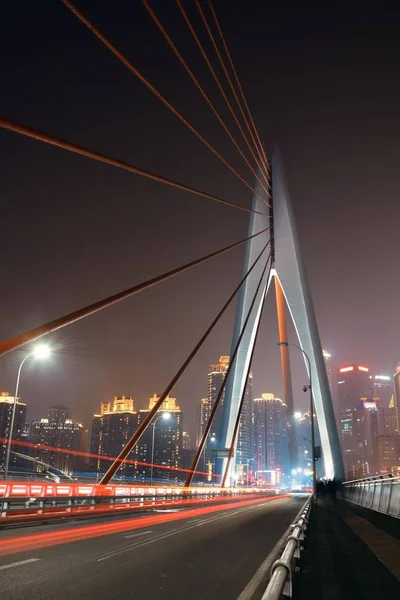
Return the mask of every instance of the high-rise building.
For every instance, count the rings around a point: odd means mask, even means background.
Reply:
[[[329,386],[332,394],[332,371],[331,358],[331,354],[325,350],[323,350],[323,355],[326,368]]]
[[[297,464],[292,466],[296,469],[300,469],[302,473],[312,469],[312,457],[311,434],[311,429],[310,412],[303,414],[299,413],[295,413],[295,427],[297,446]]]
[[[378,433],[378,401],[373,395],[373,381],[367,367],[360,365],[355,364],[344,366],[338,369],[337,418],[345,468],[346,479],[353,479],[366,476],[376,472],[378,468],[377,457],[376,437]]]
[[[393,394],[393,385],[392,378],[388,375],[375,375],[373,378],[373,396],[378,399],[380,407],[385,409],[389,407]]]
[[[254,469],[258,479],[266,472],[279,472],[278,481],[283,474],[287,475],[289,466],[289,452],[287,430],[287,415],[286,406],[281,399],[277,398],[271,393],[263,393],[260,398],[256,398],[252,401],[253,411],[253,453],[255,461]]]
[[[392,435],[380,435],[377,439],[378,457],[378,461],[379,473],[391,473],[397,470],[400,464],[398,452],[398,448],[396,442],[396,436]]]
[[[52,468],[57,469],[65,473],[70,474],[75,470],[84,470],[86,466],[84,458],[81,454],[85,451],[86,432],[82,424],[73,422],[71,418],[71,410],[67,407],[63,405],[58,405],[49,408],[48,414],[47,418],[31,421],[29,429],[29,442],[36,447],[30,446],[29,455],[38,462],[34,464],[34,469],[40,471],[44,469],[46,464]],[[57,449],[62,449],[68,452],[58,452]]]
[[[179,470],[183,463],[182,453],[183,449],[183,415],[176,399],[168,396],[163,403],[152,422],[144,433],[133,451],[135,457],[139,462],[137,469],[137,477],[144,480],[152,475],[154,481],[176,481],[183,480],[184,476]],[[159,396],[155,394],[149,400],[149,409],[138,411],[138,426],[158,401]],[[143,463],[153,464],[153,469],[142,464]]]
[[[250,373],[245,390],[245,394],[239,424],[236,445],[236,460],[238,483],[244,483],[248,461],[251,457],[251,426],[252,374]],[[202,399],[200,405],[200,422],[199,431],[201,435],[203,433],[213,407],[219,394],[222,385],[229,366],[230,356],[221,356],[218,363],[211,364],[208,373],[208,392],[207,399]],[[208,472],[207,480],[212,481],[215,468],[215,456],[214,450],[217,443],[221,425],[222,412],[225,396],[225,389],[221,398],[219,407],[217,411],[206,444],[205,455],[205,464],[201,463],[204,470]]]
[[[400,362],[396,368],[395,372],[393,376],[393,400],[396,417],[397,428],[397,432],[400,436]]]
[[[189,433],[184,431],[182,434],[182,448],[186,450],[190,450],[192,447],[191,441],[191,437]]]
[[[14,402],[14,396],[10,396],[9,392],[0,392],[0,471],[4,471],[5,467],[6,456],[8,441],[10,433],[12,414]],[[18,397],[16,403],[13,431],[13,439],[18,441],[22,440],[25,428],[26,414],[26,404],[22,402]],[[19,465],[19,460],[15,454],[10,454],[9,468],[12,469]],[[12,447],[12,450],[21,453],[21,448],[19,447]]]
[[[132,397],[120,396],[122,397],[114,397],[113,401],[101,403],[101,414],[94,415],[92,427],[90,454],[94,455],[90,458],[90,471],[98,473],[103,473],[108,469],[111,464],[111,460],[101,459],[102,456],[116,458],[138,427],[138,413],[134,411],[134,402]],[[128,462],[124,462],[119,469],[117,475],[121,477],[134,477],[136,474],[136,466],[133,461],[138,449],[134,449],[128,458]]]
[[[198,416],[197,429],[197,437],[196,446],[198,447],[201,440],[207,424],[210,415],[211,409],[211,402],[209,398],[202,398],[200,401]]]

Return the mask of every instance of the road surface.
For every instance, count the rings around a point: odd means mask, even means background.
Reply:
[[[174,510],[156,511],[134,516],[69,522],[0,531],[0,567],[1,597],[8,600],[112,600],[131,598],[138,600],[235,600],[240,594],[304,503],[305,497],[260,498],[244,501]]]

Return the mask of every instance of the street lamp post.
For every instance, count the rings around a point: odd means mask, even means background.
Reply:
[[[36,346],[32,351],[25,356],[19,366],[16,382],[14,398],[12,410],[11,421],[8,439],[5,464],[4,479],[7,480],[8,476],[9,466],[11,451],[15,418],[16,409],[18,393],[22,367],[29,357],[34,357],[39,359],[43,359],[47,358],[50,353],[50,349],[46,344],[41,344]]]
[[[153,470],[154,458],[155,436],[155,427],[157,423],[161,418],[167,421],[171,418],[171,414],[167,412],[165,412],[156,418],[152,424],[152,441],[151,462],[151,468],[150,485],[154,484],[153,483]]]
[[[312,384],[311,362],[309,356],[300,346],[285,341],[277,343],[280,346],[292,346],[298,349],[302,352],[305,357],[307,361],[309,374],[309,385],[303,387],[303,391],[307,391],[308,387],[310,394],[310,413],[311,435],[312,456],[313,472],[313,501],[317,500],[316,499],[316,469],[315,446],[315,440],[313,403]]]

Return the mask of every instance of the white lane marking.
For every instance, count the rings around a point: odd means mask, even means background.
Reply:
[[[159,513],[171,513],[180,512],[184,509],[154,509],[154,512]]]
[[[38,561],[42,559],[36,558],[30,558],[32,559],[27,559],[25,560],[7,564],[5,565],[0,566],[0,570],[5,570],[11,568],[20,566],[25,564],[37,562]]]
[[[146,535],[153,533],[153,531],[149,531],[151,530],[143,532],[142,532],[134,534],[125,535],[124,538],[127,539],[136,537]]]
[[[162,540],[187,531],[215,521],[220,520],[261,507],[266,506],[265,502],[262,503],[242,508],[236,511],[232,512],[212,518],[206,520],[192,525],[175,530],[171,530],[167,533],[159,536],[147,541],[143,542],[140,541],[135,543],[130,546],[107,553],[100,558],[96,559],[98,563],[121,554]],[[277,498],[277,499],[273,501],[274,504],[286,499]],[[95,560],[94,556],[91,560]]]

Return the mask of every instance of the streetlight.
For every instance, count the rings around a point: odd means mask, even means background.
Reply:
[[[247,487],[249,487],[249,465],[251,461],[257,462],[255,458],[248,458],[250,459],[246,459],[247,465],[247,474],[246,472],[247,478]]]
[[[155,427],[157,423],[160,419],[167,421],[171,418],[171,414],[168,412],[164,412],[164,413],[160,415],[156,418],[152,424],[152,442],[151,463],[151,470],[150,485],[154,484],[153,483],[153,469],[154,457],[155,435]]]
[[[42,360],[46,359],[50,355],[51,351],[50,347],[45,344],[39,344],[29,353],[25,356],[20,364],[18,371],[17,376],[14,399],[13,404],[12,411],[11,422],[8,439],[6,455],[4,478],[6,481],[8,475],[12,441],[13,435],[15,416],[17,401],[20,379],[22,367],[29,357],[33,357]]]
[[[308,366],[309,378],[309,385],[302,388],[305,393],[309,388],[310,394],[310,413],[311,435],[312,456],[313,472],[313,500],[316,501],[316,469],[315,446],[315,439],[313,411],[313,404],[312,383],[311,362],[309,357],[307,353],[298,345],[282,341],[283,342],[278,342],[278,346],[284,346],[282,347],[292,346],[300,350],[306,358]]]

